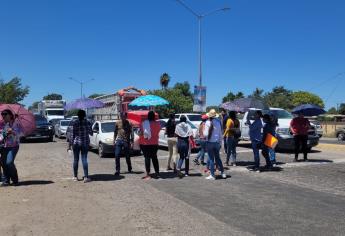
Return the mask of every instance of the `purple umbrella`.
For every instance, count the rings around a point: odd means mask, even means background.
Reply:
[[[93,99],[89,98],[83,98],[81,99],[77,99],[65,105],[65,108],[67,111],[77,109],[82,109],[99,108],[104,107],[104,103],[98,100]]]

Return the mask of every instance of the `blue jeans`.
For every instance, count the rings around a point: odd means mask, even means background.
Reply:
[[[265,145],[263,145],[262,150],[262,154],[264,157],[266,162],[266,166],[269,167],[273,166],[272,165],[272,163],[270,159],[269,152],[270,152],[269,150],[270,148]]]
[[[120,173],[120,159],[121,151],[123,150],[125,155],[128,171],[131,172],[132,170],[132,168],[130,156],[130,152],[129,143],[125,141],[121,140],[117,140],[115,144],[115,169],[117,173]]]
[[[226,162],[228,163],[231,158],[231,163],[236,163],[236,148],[238,141],[238,139],[237,139],[232,136],[231,136],[227,138],[227,157]]]
[[[185,171],[187,175],[189,171],[189,154],[188,156],[189,148],[189,144],[188,140],[182,140],[178,138],[177,145],[178,152],[180,157],[178,163],[177,169],[180,170],[181,170],[184,159],[185,161]]]
[[[274,163],[276,162],[276,154],[274,149],[270,148],[268,149],[270,160],[273,164]]]
[[[253,140],[251,142],[254,156],[254,160],[255,166],[253,167],[258,168],[259,168],[260,164],[260,156],[259,151],[258,144],[262,142],[254,140]]]
[[[224,171],[223,165],[221,160],[220,158],[220,154],[221,144],[216,142],[207,142],[207,150],[209,158],[209,164],[210,172],[213,177],[215,176],[215,172],[214,163],[216,162],[221,173],[225,172]]]
[[[74,177],[77,177],[78,173],[78,166],[80,154],[81,154],[81,158],[84,172],[84,177],[88,177],[88,164],[87,160],[88,146],[86,145],[81,145],[83,146],[77,145],[73,145],[74,160],[73,165]]]
[[[196,158],[196,159],[202,161],[200,162],[204,162],[204,158],[205,154],[207,151],[206,147],[207,143],[205,140],[201,140],[199,141],[200,145],[200,150]]]
[[[15,147],[8,147],[4,148],[2,153],[1,158],[2,165],[4,172],[4,182],[9,183],[11,179],[14,184],[18,183],[18,176],[16,167],[14,163],[17,153],[19,149],[19,146]]]

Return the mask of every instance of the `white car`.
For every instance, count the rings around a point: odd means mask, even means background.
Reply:
[[[71,121],[69,120],[60,120],[55,126],[55,137],[61,138],[62,137],[66,137],[66,134],[67,128],[69,125]]]
[[[194,113],[177,113],[179,114],[175,114],[175,118],[176,120],[180,120],[181,117],[184,116],[186,117],[187,121],[191,122],[196,128],[198,128],[202,120],[201,115],[202,114]]]
[[[104,120],[102,121],[95,121],[93,125],[92,126],[93,135],[90,135],[90,148],[92,148],[98,150],[99,155],[102,159],[106,154],[113,154],[114,152],[114,147],[113,140],[115,125],[116,120]],[[140,150],[139,141],[139,137],[134,129],[134,139],[133,148],[132,146],[133,151],[138,151]]]
[[[167,137],[165,133],[166,131],[166,126],[168,119],[159,119],[158,121],[160,122],[161,128],[160,132],[159,133],[159,146],[166,147],[168,147],[167,141]],[[198,129],[194,124],[189,121],[186,122],[191,126],[191,127],[193,131],[193,139],[197,141],[199,138]],[[176,120],[177,124],[179,121],[180,120]],[[196,142],[198,148],[198,142]]]

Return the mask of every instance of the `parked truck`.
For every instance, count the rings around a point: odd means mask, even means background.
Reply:
[[[42,101],[38,103],[38,113],[43,116],[48,120],[48,122],[53,119],[64,119],[65,114],[65,110],[64,108],[66,103],[65,100],[42,100]]]
[[[283,150],[294,150],[294,141],[293,136],[290,130],[290,123],[293,117],[291,113],[283,109],[279,108],[269,108],[269,110],[262,110],[263,114],[270,114],[278,119],[278,125],[276,129],[277,139],[278,137],[278,143],[277,148]],[[254,114],[259,109],[252,108],[244,114],[243,118],[240,122],[241,134],[241,140],[249,140],[249,126],[247,122],[248,119],[252,121],[254,120]],[[314,146],[318,145],[319,140],[319,136],[317,134],[314,126],[312,126],[308,133],[308,142],[307,140],[308,149],[311,150]]]

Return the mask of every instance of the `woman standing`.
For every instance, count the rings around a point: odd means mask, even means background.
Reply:
[[[74,160],[73,165],[73,169],[74,175],[73,180],[78,182],[78,169],[79,159],[81,155],[81,157],[84,173],[84,183],[90,182],[91,180],[88,175],[88,166],[87,157],[90,141],[89,135],[93,135],[91,127],[91,124],[87,121],[86,116],[86,112],[83,110],[79,110],[77,116],[78,114],[78,120],[74,121],[73,126],[73,130],[68,149],[69,151],[73,147]]]
[[[15,158],[19,149],[20,138],[23,134],[20,125],[15,121],[15,117],[11,110],[7,109],[1,112],[2,117],[4,121],[3,125],[0,129],[1,131],[0,138],[4,145],[3,150],[1,156],[1,163],[3,168],[4,174],[4,179],[1,186],[8,186],[11,180],[14,185],[18,185],[18,176],[16,167],[14,163]]]
[[[269,147],[265,145],[265,141],[268,134],[270,134],[273,136],[275,136],[275,126],[273,126],[271,119],[271,117],[267,114],[266,113],[263,117],[263,120],[264,124],[263,129],[262,146],[262,154],[264,157],[266,161],[266,167],[267,169],[271,169],[272,167],[272,163],[270,157],[270,155],[272,148]]]
[[[185,176],[189,176],[189,139],[193,134],[191,126],[185,122],[187,121],[185,116],[180,117],[180,123],[176,126],[176,130],[175,133],[177,136],[177,144],[178,152],[180,156],[177,169],[178,169],[178,173],[179,177],[182,177],[181,169],[184,159],[185,161]]]
[[[176,124],[175,120],[175,116],[174,114],[170,114],[169,117],[169,119],[166,125],[166,129],[165,133],[167,136],[167,140],[169,155],[167,167],[167,170],[172,170],[171,165],[171,159],[173,162],[173,166],[174,172],[176,171],[177,155],[177,140],[175,134]]]
[[[239,134],[238,136],[240,125],[239,120],[237,119],[235,111],[230,111],[229,113],[229,117],[226,123],[224,134],[224,136],[227,140],[227,152],[226,165],[229,166],[229,161],[231,160],[230,166],[236,166],[236,155],[237,157],[236,149],[238,142]]]
[[[204,158],[206,151],[207,153],[206,144],[206,138],[203,133],[204,132],[205,124],[208,118],[207,115],[202,115],[202,121],[199,126],[198,133],[199,131],[199,136],[200,150],[196,158],[193,160],[196,165],[199,165],[199,159],[201,160],[201,164],[204,165],[206,165],[205,161],[204,163]]]
[[[147,180],[151,178],[150,173],[150,163],[152,159],[152,162],[154,167],[155,173],[154,177],[159,179],[159,164],[157,156],[158,146],[158,141],[160,129],[160,124],[159,122],[155,120],[155,115],[154,111],[149,111],[147,120],[144,121],[141,125],[139,136],[139,141],[141,149],[145,158],[145,162],[146,176],[142,178],[146,180]]]

